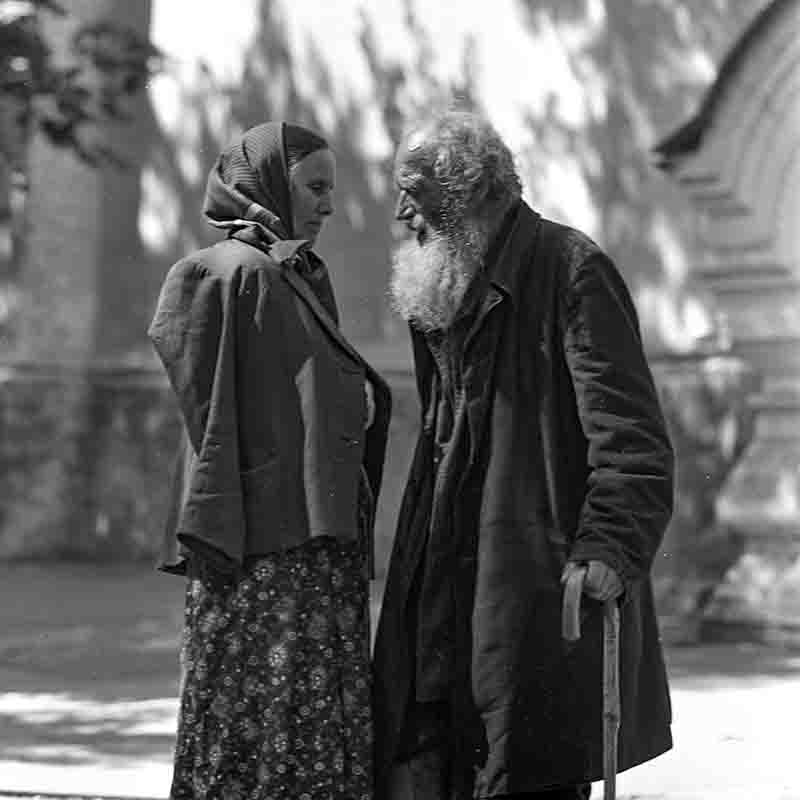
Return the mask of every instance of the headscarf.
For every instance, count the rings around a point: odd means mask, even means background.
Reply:
[[[209,175],[203,211],[210,224],[221,228],[236,229],[257,224],[262,227],[270,240],[290,240],[294,239],[287,153],[291,152],[294,161],[328,145],[323,138],[304,127],[284,122],[268,122],[249,129],[233,144],[221,153]]]
[[[310,250],[311,242],[294,238],[287,152],[294,163],[314,151],[328,147],[327,142],[315,132],[298,125],[282,122],[269,122],[251,128],[220,154],[208,177],[203,213],[210,224],[228,231],[228,235],[247,241],[268,251],[278,262],[290,264],[309,284],[333,320],[338,324],[338,313],[331,283],[324,262]]]

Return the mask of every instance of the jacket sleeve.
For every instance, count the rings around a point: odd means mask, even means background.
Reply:
[[[565,292],[564,350],[575,393],[578,413],[588,445],[588,466],[587,489],[570,558],[576,561],[601,560],[616,571],[626,589],[649,571],[672,513],[674,457],[654,382],[644,354],[635,306],[621,276],[608,257],[598,252],[586,259],[576,270]]]
[[[219,554],[226,560],[240,563],[243,557],[245,533],[243,500],[239,468],[235,341],[236,321],[236,288],[218,276],[210,274],[202,264],[185,259],[171,269],[161,290],[155,315],[148,332],[173,388],[192,449],[192,460],[175,525],[175,534],[181,543],[198,552]]]

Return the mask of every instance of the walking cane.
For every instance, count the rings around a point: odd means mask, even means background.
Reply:
[[[603,764],[604,800],[616,800],[617,746],[620,717],[619,672],[619,632],[620,624],[618,604],[615,599],[604,602],[603,663]],[[574,642],[580,638],[580,605],[587,568],[581,567],[572,571],[567,579],[565,588],[562,621],[562,635],[567,641]]]

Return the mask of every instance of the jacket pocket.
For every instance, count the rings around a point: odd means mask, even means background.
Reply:
[[[277,453],[269,457],[267,461],[258,466],[240,472],[242,486],[245,491],[257,487],[269,479],[276,471],[278,459]]]

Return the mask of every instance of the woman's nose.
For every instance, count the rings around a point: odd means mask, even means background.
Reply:
[[[318,207],[318,213],[327,216],[333,214],[334,210],[334,207],[332,195],[328,194],[323,197],[320,201]]]

